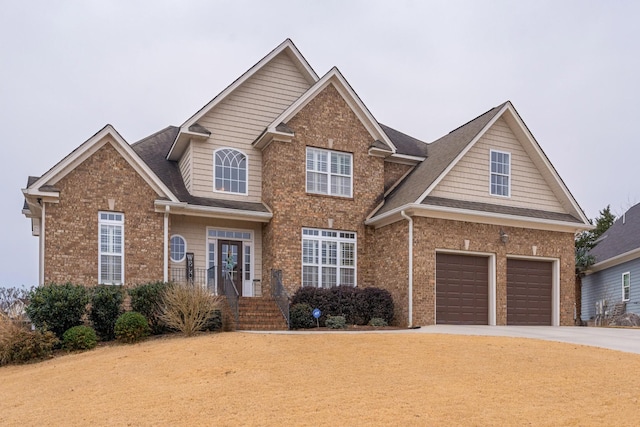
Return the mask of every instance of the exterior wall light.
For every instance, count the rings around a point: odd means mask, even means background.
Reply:
[[[504,232],[504,231],[501,227],[500,232],[500,240],[505,244],[508,242],[509,238],[508,234]]]

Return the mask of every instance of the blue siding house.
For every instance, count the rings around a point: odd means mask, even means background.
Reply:
[[[614,223],[600,238],[590,253],[595,258],[595,262],[587,272],[582,281],[582,303],[581,320],[586,321],[593,320],[603,310],[612,311],[615,306],[623,303],[627,313],[634,313],[640,315],[640,204],[636,204],[618,219]]]

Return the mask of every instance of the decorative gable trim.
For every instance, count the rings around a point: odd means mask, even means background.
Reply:
[[[269,125],[263,135],[254,142],[255,148],[262,148],[270,142],[268,136],[282,134],[277,129],[280,124],[287,123],[301,110],[330,84],[335,88],[358,118],[372,137],[374,142],[378,143],[378,147],[372,147],[371,151],[378,155],[383,154],[386,156],[396,153],[397,149],[391,140],[382,129],[379,124],[337,68],[335,66],[314,85],[298,99]]]
[[[541,173],[546,176],[551,177],[552,184],[554,184],[559,191],[560,195],[554,191],[567,210],[577,215],[584,224],[588,225],[589,221],[584,213],[531,133],[509,100],[502,107],[481,130],[465,147],[444,170],[427,188],[414,203],[421,204],[444,178],[456,165],[500,118],[504,118],[508,124],[514,127],[514,132],[525,150],[530,156],[535,165],[539,168]]]
[[[111,125],[107,125],[78,147],[52,168],[22,191],[26,199],[42,198],[55,199],[59,198],[59,191],[53,186],[106,144],[110,143],[117,151],[159,196],[178,202],[177,198],[140,158],[131,147]]]
[[[318,76],[294,44],[290,39],[287,39],[236,80],[196,113],[181,125],[179,132],[167,155],[167,160],[178,160],[184,149],[188,140],[181,136],[183,133],[188,132],[189,128],[196,123],[211,110],[273,59],[281,53],[286,52],[297,64],[299,69],[309,83],[313,84],[319,80]]]

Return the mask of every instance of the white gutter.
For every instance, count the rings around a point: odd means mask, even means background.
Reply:
[[[44,273],[45,251],[45,203],[43,200],[41,214],[42,216],[40,228],[39,244],[39,284],[44,286]]]
[[[408,249],[409,255],[408,288],[408,326],[410,329],[413,325],[412,323],[413,289],[413,221],[411,217],[407,215],[403,209],[400,213],[402,217],[406,219],[409,223],[409,232],[408,243],[409,247]]]
[[[154,203],[156,211],[163,213],[168,205],[174,214],[182,214],[214,218],[234,219],[239,220],[263,222],[269,222],[273,215],[271,212],[260,212],[237,209],[213,207],[197,205],[190,205],[184,202],[174,202],[163,200],[156,200]]]
[[[165,283],[168,282],[168,232],[169,218],[170,206],[166,205],[165,207],[164,220],[164,237],[163,242],[164,240],[163,259],[163,280]]]

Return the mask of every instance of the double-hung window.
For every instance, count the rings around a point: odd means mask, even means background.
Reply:
[[[302,233],[302,285],[329,288],[335,286],[356,286],[356,233],[330,230],[303,228]]]
[[[622,297],[623,301],[628,301],[630,298],[630,272],[627,272],[622,274]]]
[[[352,197],[353,171],[353,159],[352,154],[308,147],[306,153],[306,192],[313,193],[346,197]]]
[[[240,151],[229,148],[215,150],[214,157],[214,191],[219,192],[226,192],[247,195],[247,156]]]
[[[98,282],[101,284],[124,284],[124,214],[112,212],[99,212],[99,219],[98,223],[99,229],[99,261]]]
[[[511,153],[506,152],[490,150],[490,194],[500,196],[510,197]]]

